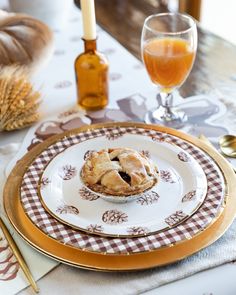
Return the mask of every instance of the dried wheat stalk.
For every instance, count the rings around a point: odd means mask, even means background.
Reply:
[[[9,131],[22,128],[27,126],[37,121],[39,117],[38,111],[40,95],[39,91],[34,91],[32,84],[29,82],[27,70],[23,67],[12,65],[14,66],[7,66],[0,68],[0,131]]]

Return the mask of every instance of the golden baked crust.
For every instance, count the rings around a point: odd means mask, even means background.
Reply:
[[[98,152],[91,152],[81,171],[81,177],[86,186],[92,190],[100,193],[109,194],[107,195],[127,196],[141,193],[152,187],[157,183],[158,175],[157,169],[150,159],[149,159],[143,154],[128,148],[116,148],[112,149],[104,149]]]

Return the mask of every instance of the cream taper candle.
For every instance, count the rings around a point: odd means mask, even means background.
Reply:
[[[84,31],[83,38],[86,40],[92,40],[96,39],[96,22],[95,13],[94,0],[80,0],[82,13],[83,25],[83,33]]]

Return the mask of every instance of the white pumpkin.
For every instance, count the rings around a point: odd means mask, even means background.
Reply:
[[[6,11],[0,10],[0,65],[8,65],[16,63],[20,65],[26,65],[29,71],[33,72],[46,63],[51,56],[53,51],[53,34],[47,25],[38,20],[31,17],[27,15],[15,13],[7,13]]]

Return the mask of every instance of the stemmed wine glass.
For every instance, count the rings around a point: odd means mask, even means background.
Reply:
[[[195,59],[197,47],[197,29],[195,20],[191,17],[185,14],[175,13],[161,13],[147,17],[143,26],[141,41],[141,49],[143,61],[147,71],[153,83],[158,86],[159,90],[157,97],[159,104],[158,108],[152,110],[147,113],[145,119],[147,123],[162,124],[170,127],[179,128],[187,121],[187,116],[184,112],[173,107],[173,91],[181,86],[189,75]]]

